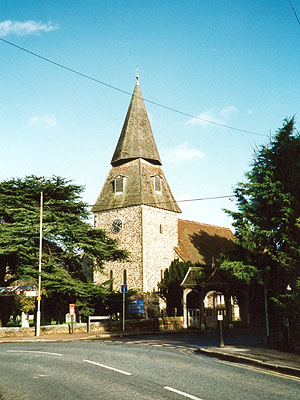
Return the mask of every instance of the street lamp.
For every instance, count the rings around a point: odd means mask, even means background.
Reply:
[[[42,257],[42,232],[43,212],[43,193],[41,190],[40,197],[40,229],[39,250],[39,259],[38,280],[38,289],[37,306],[36,327],[36,336],[40,336],[40,332],[41,312],[40,310],[41,306],[41,277]]]

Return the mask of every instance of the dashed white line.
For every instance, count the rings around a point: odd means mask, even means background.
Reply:
[[[120,373],[126,375],[132,375],[131,373],[118,369],[102,364],[92,361],[88,360],[87,360],[82,360],[85,362],[104,368]]]
[[[178,394],[183,396],[192,400],[203,400],[198,397],[192,395],[178,390],[170,387],[165,386],[164,389],[165,389]]]
[[[47,352],[31,350],[8,350],[5,352],[12,353],[23,353],[40,354],[50,355],[59,356],[63,356],[63,354],[59,353]]]

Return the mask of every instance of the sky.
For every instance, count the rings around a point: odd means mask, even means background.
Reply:
[[[244,175],[251,167],[254,150],[269,142],[270,136],[281,127],[285,118],[295,115],[298,130],[300,119],[300,26],[292,7],[300,17],[300,0],[212,0],[208,1],[150,0],[58,0],[0,0],[0,38],[27,50],[27,52],[0,40],[0,133],[1,137],[0,158],[0,181],[32,175],[49,177],[53,175],[61,176],[85,187],[82,199],[91,205],[95,203],[110,168],[110,162],[121,131],[135,83],[137,65],[143,98],[181,112],[175,112],[146,101],[145,103],[165,174],[174,196],[182,210],[181,218],[231,228],[232,220],[222,209],[235,210],[235,199],[209,199],[213,197],[230,196],[237,182],[245,180]],[[76,74],[28,53],[36,54],[82,74]],[[185,202],[194,199],[206,199]]]

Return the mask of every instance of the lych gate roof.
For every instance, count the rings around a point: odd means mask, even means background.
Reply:
[[[137,81],[121,133],[121,134],[112,159],[111,164],[115,166],[133,159],[142,158],[160,166],[161,162],[153,135],[139,84],[138,79]]]

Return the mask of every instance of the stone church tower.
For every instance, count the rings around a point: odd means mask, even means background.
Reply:
[[[92,209],[95,227],[103,229],[118,240],[120,248],[128,249],[129,259],[124,262],[117,261],[105,263],[104,273],[95,273],[95,281],[100,283],[112,277],[114,290],[119,290],[121,284],[128,284],[129,289],[135,289],[145,292],[156,290],[164,271],[175,257],[175,248],[178,244],[178,215],[181,211],[172,194],[161,167],[161,162],[148,117],[137,76],[137,80],[118,143],[111,161],[112,166],[101,192]]]

